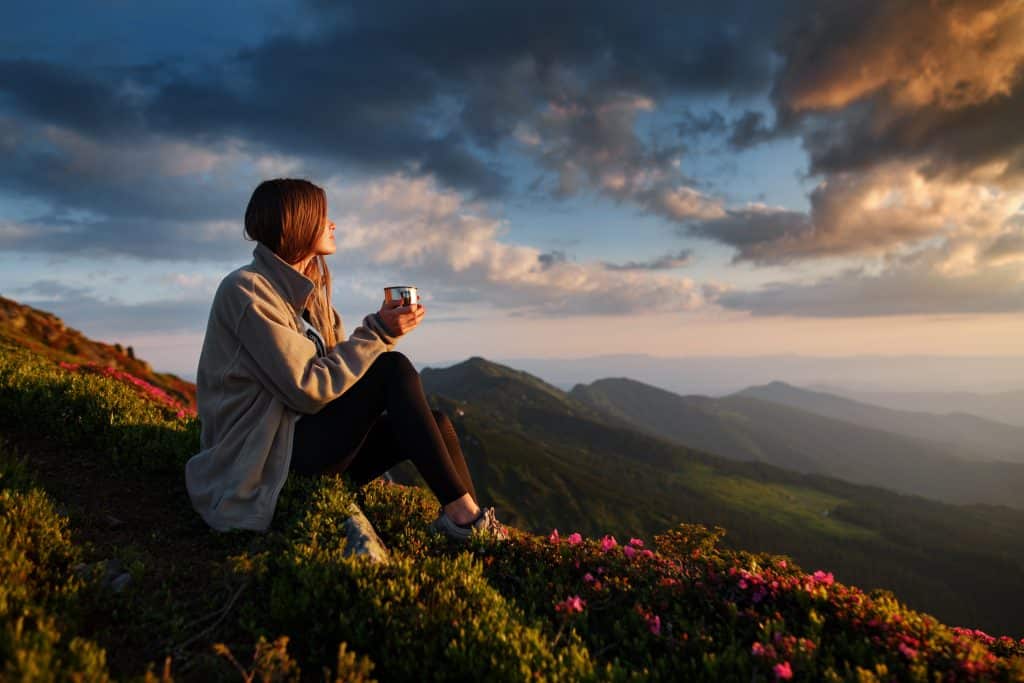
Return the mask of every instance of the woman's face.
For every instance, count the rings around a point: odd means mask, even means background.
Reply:
[[[326,221],[325,229],[322,231],[318,240],[314,246],[314,251],[316,255],[327,255],[335,253],[337,247],[334,234],[336,226],[334,222],[328,218]]]

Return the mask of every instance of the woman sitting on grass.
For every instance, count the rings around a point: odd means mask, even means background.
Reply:
[[[328,219],[325,190],[303,179],[276,179],[263,182],[254,190],[245,213],[245,235],[257,242],[252,262],[228,274],[220,283],[213,300],[197,372],[197,407],[201,424],[200,451],[186,463],[186,484],[193,506],[213,529],[268,529],[278,497],[289,472],[307,476],[343,472],[361,486],[405,459],[411,460],[442,505],[432,528],[454,539],[465,540],[475,530],[504,540],[506,532],[495,518],[493,508],[481,509],[452,423],[445,414],[430,409],[417,371],[404,355],[393,350],[399,338],[418,326],[426,311],[421,304],[385,303],[379,311],[368,315],[346,340],[341,317],[331,304],[331,278],[324,256],[336,252],[334,223]]]

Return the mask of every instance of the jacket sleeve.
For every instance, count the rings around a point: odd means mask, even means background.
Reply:
[[[243,311],[236,331],[242,346],[254,362],[253,372],[274,395],[293,411],[310,414],[315,413],[354,385],[381,353],[393,348],[395,339],[361,324],[348,339],[339,343],[324,356],[317,358],[314,343],[292,327],[288,312],[272,301],[254,295]],[[334,312],[336,330],[340,325],[340,317]]]

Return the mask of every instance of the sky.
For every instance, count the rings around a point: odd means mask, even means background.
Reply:
[[[694,2],[334,3],[327,0],[151,3],[83,1],[16,3],[0,32],[0,295],[55,313],[92,338],[129,345],[156,368],[193,378],[214,290],[228,272],[251,261],[254,244],[243,238],[243,212],[253,188],[267,177],[305,177],[326,189],[339,250],[327,259],[334,279],[333,301],[349,330],[380,305],[385,284],[416,284],[428,314],[398,347],[418,364],[467,358],[575,358],[616,354],[686,357],[908,355],[1021,358],[1024,320],[1024,1],[958,2]]]

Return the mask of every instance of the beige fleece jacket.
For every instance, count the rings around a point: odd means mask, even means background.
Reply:
[[[201,425],[200,452],[189,458],[185,468],[186,486],[194,508],[211,527],[218,530],[237,528],[264,531],[270,526],[279,493],[288,475],[295,422],[300,414],[313,414],[351,387],[383,352],[393,349],[397,342],[371,313],[347,340],[340,315],[333,309],[334,330],[339,343],[324,356],[317,358],[315,344],[304,335],[301,315],[314,289],[314,283],[285,262],[266,246],[257,242],[253,261],[225,276],[214,295],[197,371],[197,409]]]

